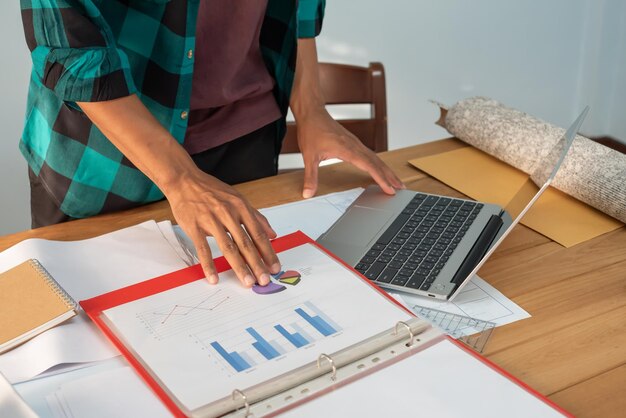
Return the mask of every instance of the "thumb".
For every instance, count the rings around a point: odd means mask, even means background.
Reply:
[[[314,196],[316,192],[318,183],[318,162],[313,160],[305,161],[304,173],[304,177],[303,192],[302,194],[304,198],[309,198]]]

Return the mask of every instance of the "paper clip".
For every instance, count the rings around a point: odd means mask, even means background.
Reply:
[[[410,338],[409,342],[407,343],[407,347],[411,347],[414,343],[414,334],[410,326],[406,323],[402,321],[398,321],[395,326],[394,335],[398,335],[398,326],[400,325],[404,326],[407,330],[409,334]]]
[[[234,389],[232,393],[232,399],[235,400],[236,395],[239,395],[243,400],[244,401],[245,413],[244,417],[246,418],[252,415],[250,412],[250,406],[248,402],[247,397],[243,392],[238,389]]]
[[[335,381],[336,379],[336,372],[337,370],[334,362],[332,358],[329,356],[325,354],[320,354],[317,360],[317,367],[320,368],[321,366],[321,359],[326,359],[330,364],[332,368],[331,380]]]

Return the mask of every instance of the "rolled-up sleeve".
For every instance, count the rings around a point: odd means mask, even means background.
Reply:
[[[325,8],[325,0],[299,0],[297,13],[298,19],[298,38],[309,38],[316,37],[321,32]]]
[[[62,100],[68,102],[89,102],[110,100],[130,95],[136,92],[127,55],[106,35],[107,31],[105,24],[97,9],[90,0],[63,1],[63,7],[59,6],[61,0],[21,0],[21,11],[26,40],[31,53],[34,75],[41,84],[53,91]]]

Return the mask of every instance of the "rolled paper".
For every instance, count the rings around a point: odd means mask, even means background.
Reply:
[[[460,101],[448,109],[442,108],[442,118],[438,123],[444,126],[455,137],[529,174],[535,183],[541,186],[546,177],[547,163],[557,163],[546,158],[564,134],[565,129],[553,125],[521,111],[507,107],[495,100],[483,97],[474,97]],[[577,135],[551,186],[621,221],[626,223],[626,155],[591,140],[581,135]]]

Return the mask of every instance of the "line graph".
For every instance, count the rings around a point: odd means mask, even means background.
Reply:
[[[213,305],[209,307],[202,307],[201,305],[207,302],[211,299],[222,290],[220,289],[214,293],[205,298],[195,305],[191,306],[179,304],[175,304],[168,313],[153,312],[154,315],[160,315],[164,316],[164,317],[161,323],[163,326],[167,322],[170,317],[175,316],[186,316],[196,310],[202,310],[211,311],[219,306],[230,298],[230,296],[226,296]]]
[[[155,338],[162,339],[176,335],[183,332],[188,332],[195,328],[215,319],[216,313],[221,312],[225,309],[235,308],[239,303],[234,296],[228,291],[221,288],[216,289],[211,289],[193,296],[176,301],[176,303],[159,306],[153,308],[136,314],[137,319],[146,327]]]

